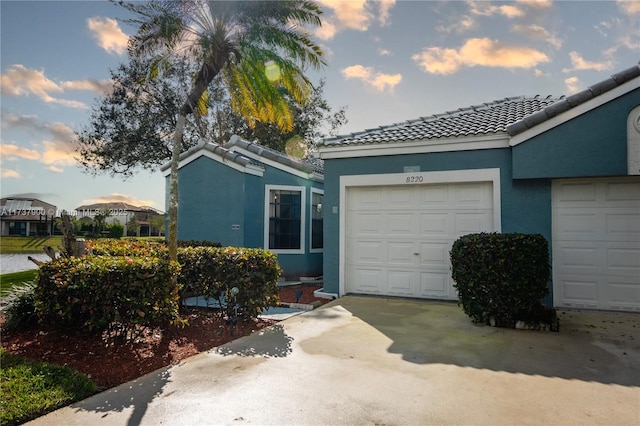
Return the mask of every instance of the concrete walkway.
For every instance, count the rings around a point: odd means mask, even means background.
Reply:
[[[580,424],[640,425],[640,314],[561,312],[560,333],[524,331],[473,325],[456,304],[422,301],[348,296],[206,353],[202,353],[178,365],[163,369],[35,420],[32,425],[270,425],[305,425],[309,424],[372,425],[461,424],[474,425]]]

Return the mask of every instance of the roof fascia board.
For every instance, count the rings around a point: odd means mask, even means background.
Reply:
[[[543,133],[567,122],[600,106],[640,87],[640,77],[637,77],[622,84],[587,101],[544,121],[543,122],[512,137],[510,143],[511,146],[515,146]]]
[[[509,148],[509,139],[507,134],[500,134],[498,135],[484,136],[479,138],[473,137],[430,140],[423,140],[419,142],[383,143],[374,145],[372,144],[348,146],[350,145],[332,147],[322,146],[319,149],[321,159],[332,159],[358,157],[364,157],[429,153],[491,149],[502,148]]]
[[[314,173],[307,173],[284,164],[264,157],[257,153],[255,153],[237,145],[230,147],[233,152],[236,152],[241,154],[256,161],[258,161],[272,167],[279,169],[288,173],[305,179],[310,180],[314,178]]]
[[[243,166],[235,162],[224,159],[223,157],[206,149],[201,149],[187,156],[180,161],[178,168],[181,168],[190,163],[203,156],[207,157],[224,165],[240,172],[262,177],[264,172],[260,167],[250,164],[246,166]],[[170,168],[163,170],[163,176],[170,176]]]

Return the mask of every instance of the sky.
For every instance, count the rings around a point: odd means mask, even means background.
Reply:
[[[569,1],[527,0],[507,2],[473,1],[318,0],[324,12],[322,25],[312,36],[324,50],[328,66],[308,76],[315,82],[325,79],[324,97],[333,109],[346,108],[348,123],[338,130],[341,135],[515,96],[556,96],[573,94],[640,62],[640,1]],[[110,87],[109,70],[127,61],[126,44],[137,29],[123,21],[127,12],[118,5],[101,1],[0,1],[0,196],[28,196],[56,205],[59,210],[72,210],[84,204],[117,201],[164,210],[165,180],[160,172],[141,172],[128,180],[103,174],[94,176],[81,170],[75,159],[74,132],[87,125],[92,108]]]

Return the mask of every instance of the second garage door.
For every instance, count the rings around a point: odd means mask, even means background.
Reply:
[[[453,300],[457,298],[451,277],[449,253],[453,242],[462,235],[479,232],[491,232],[495,230],[493,210],[493,190],[491,182],[472,182],[428,185],[359,187],[347,188],[346,199],[346,293],[389,295]]]

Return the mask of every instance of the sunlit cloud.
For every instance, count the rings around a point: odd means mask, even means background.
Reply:
[[[49,167],[49,170],[55,173],[63,173],[64,171],[64,169],[53,165]]]
[[[3,161],[6,160],[10,161],[19,159],[36,160],[40,159],[40,153],[35,150],[22,147],[12,144],[6,144],[2,143],[4,144],[0,144],[0,157]]]
[[[452,17],[449,25],[440,25],[435,28],[438,32],[450,33],[454,33],[461,34],[477,27],[477,21],[473,17],[466,15],[459,17]]]
[[[539,25],[534,24],[526,25],[518,24],[511,27],[513,31],[526,35],[528,37],[546,42],[558,50],[562,46],[563,42],[559,37],[551,33],[546,29]]]
[[[512,4],[502,5],[497,6],[485,1],[476,1],[470,0],[466,2],[470,7],[470,12],[473,14],[483,16],[501,15],[510,18],[514,18],[522,16],[526,13],[520,8]]]
[[[44,140],[42,143],[44,148],[41,159],[42,162],[48,165],[63,166],[70,166],[76,164],[74,144],[66,141],[54,140]]]
[[[402,74],[386,74],[375,71],[372,67],[367,67],[360,65],[353,65],[342,70],[343,76],[347,79],[355,78],[362,81],[376,90],[381,92],[387,90],[393,90],[394,87],[402,81]]]
[[[552,1],[550,0],[516,0],[516,3],[523,5],[525,5],[532,8],[541,9],[547,9],[551,7],[552,5]]]
[[[565,85],[566,87],[567,93],[572,94],[579,92],[581,90],[580,85],[581,87],[581,83],[578,78],[574,76],[575,77],[570,77],[564,80]]]
[[[128,44],[129,37],[120,29],[118,23],[115,19],[100,17],[95,17],[87,19],[87,25],[97,40],[100,47],[110,53],[115,53],[121,55],[126,53]]]
[[[391,56],[392,54],[392,52],[391,51],[387,49],[381,49],[383,48],[379,49],[378,50],[378,55],[381,56]]]
[[[113,85],[113,80],[104,80],[86,79],[88,80],[68,81],[62,82],[62,87],[66,89],[75,90],[79,90],[92,91],[100,95],[105,95],[111,92]]]
[[[347,1],[339,0],[318,0],[326,14],[323,18],[322,27],[314,31],[317,38],[324,40],[328,40],[334,37],[339,31],[346,30],[366,31],[376,20],[382,26],[386,25],[390,22],[391,10],[395,4],[395,0],[368,1],[366,0],[351,0]]]
[[[567,68],[563,69],[563,72],[570,72],[578,70],[588,70],[603,71],[612,69],[613,65],[612,61],[607,60],[599,62],[593,61],[588,61],[582,58],[577,52],[573,51],[569,53],[571,61],[572,68]]]
[[[547,75],[541,70],[539,69],[534,69],[534,76],[537,77],[543,77]]]
[[[617,0],[616,2],[620,10],[627,15],[631,15],[640,14],[640,2],[636,0]]]
[[[541,63],[550,61],[548,57],[543,53],[530,47],[513,45],[488,38],[477,38],[467,40],[459,50],[449,48],[433,47],[426,48],[420,53],[412,55],[412,59],[426,72],[433,74],[452,74],[464,67],[473,67],[477,66],[511,68],[531,68]]]
[[[16,64],[9,67],[4,74],[0,75],[1,94],[15,96],[27,96],[32,94],[37,96],[46,103],[52,103],[74,108],[79,108],[84,109],[89,108],[82,102],[57,98],[50,93],[64,93],[64,88],[45,76],[43,71],[39,71],[27,68],[20,64]]]
[[[121,202],[129,204],[136,206],[152,206],[154,203],[150,200],[141,200],[129,195],[116,193],[113,193],[109,195],[100,196],[95,198],[83,200],[82,204],[110,203],[115,202]]]
[[[1,173],[0,176],[3,178],[20,178],[21,176],[18,172],[14,170],[8,169],[3,168]]]
[[[22,128],[35,131],[42,132],[54,137],[55,139],[69,141],[75,139],[75,132],[71,127],[63,123],[58,122],[50,123],[45,123],[41,121],[34,115],[27,115],[5,114],[2,115],[1,124],[3,129],[8,130],[18,128]]]

